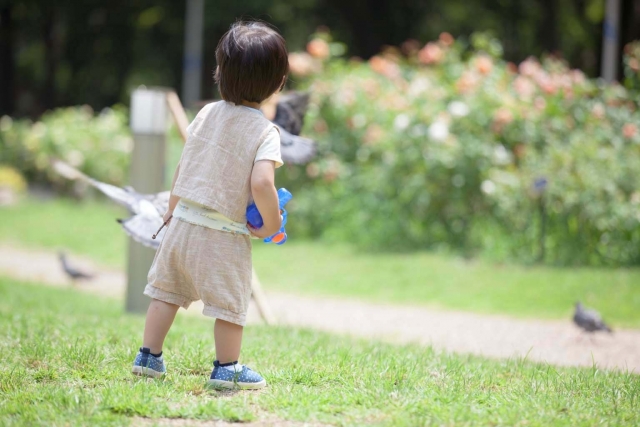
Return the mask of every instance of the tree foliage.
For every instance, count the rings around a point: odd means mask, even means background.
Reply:
[[[169,0],[59,0],[2,0],[0,7],[0,114],[37,116],[46,110],[58,106],[87,104],[97,110],[118,102],[128,103],[129,90],[139,84],[181,87],[185,2]],[[239,1],[207,1],[205,13],[204,66],[202,77],[203,100],[216,96],[212,78],[215,62],[213,52],[218,39],[234,20],[241,17],[264,19],[276,25],[287,39],[292,50],[302,50],[317,27],[326,26],[349,47],[348,54],[366,59],[376,54],[385,45],[399,45],[410,38],[423,42],[445,31],[458,36],[468,35],[475,31],[491,31],[504,42],[505,58],[518,62],[530,55],[539,55],[545,52],[557,53],[568,59],[570,63],[591,75],[597,74],[600,54],[601,26],[604,10],[604,0],[536,0],[528,2],[517,0],[450,0],[446,1],[398,0],[391,2],[383,0],[245,0]],[[640,36],[640,8],[637,0],[623,0],[623,42]]]

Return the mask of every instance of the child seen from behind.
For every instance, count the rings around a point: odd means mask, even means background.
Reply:
[[[173,180],[168,212],[163,216],[169,225],[149,272],[145,294],[152,298],[147,314],[142,346],[136,356],[132,370],[134,374],[161,377],[166,371],[162,355],[163,344],[179,307],[187,308],[193,301],[202,300],[204,304],[203,314],[215,318],[214,334],[216,358],[209,384],[216,387],[263,388],[267,383],[258,373],[238,363],[248,304],[251,296],[252,265],[250,236],[265,238],[277,232],[281,224],[277,193],[274,183],[275,168],[281,166],[279,129],[263,116],[259,109],[262,103],[282,88],[289,70],[287,49],[284,39],[270,27],[260,22],[237,22],[221,39],[216,50],[217,68],[215,78],[223,100],[206,105],[188,127],[188,138]],[[265,224],[256,230],[247,224],[245,212],[251,201],[255,202]]]

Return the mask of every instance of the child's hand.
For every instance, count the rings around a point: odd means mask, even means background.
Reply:
[[[164,214],[163,219],[163,223],[166,223],[166,225],[169,225],[173,214],[173,210],[169,210]]]
[[[278,227],[275,231],[271,230],[269,230],[265,227],[264,226],[260,228],[255,228],[249,223],[247,223],[247,227],[249,231],[252,236],[257,238],[264,239],[271,236],[275,234],[279,231],[280,227]],[[283,218],[281,214],[280,219],[280,223],[282,223]]]
[[[252,236],[260,239],[264,239],[271,236],[273,234],[267,234],[269,233],[265,232],[264,227],[257,229],[253,227],[249,224],[247,224],[247,227],[251,235]]]

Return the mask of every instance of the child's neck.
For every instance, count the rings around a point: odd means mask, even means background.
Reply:
[[[245,106],[259,110],[261,105],[260,103],[243,100],[242,103],[243,106]]]

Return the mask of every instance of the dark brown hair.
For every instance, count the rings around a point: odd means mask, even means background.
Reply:
[[[224,100],[238,104],[244,101],[261,103],[283,86],[283,79],[289,72],[288,54],[285,39],[276,31],[264,23],[255,21],[247,22],[240,21],[233,24],[230,29],[221,39],[216,50],[217,67],[215,77],[221,95]]]

